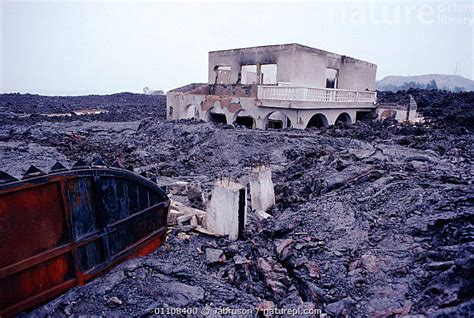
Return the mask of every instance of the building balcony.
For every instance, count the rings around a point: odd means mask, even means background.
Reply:
[[[339,103],[345,104],[362,105],[375,104],[376,102],[377,93],[370,91],[361,91],[338,89],[317,88],[285,86],[263,85],[259,85],[258,88],[257,95],[259,100],[278,101],[303,102],[315,102],[319,104],[324,103],[331,103],[334,107]]]

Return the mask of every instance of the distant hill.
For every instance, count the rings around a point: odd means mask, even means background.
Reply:
[[[377,82],[376,85],[377,89],[383,91],[394,91],[412,88],[428,88],[432,88],[433,79],[436,83],[437,88],[452,91],[474,91],[474,81],[458,75],[428,74],[427,75],[407,76],[388,76]]]

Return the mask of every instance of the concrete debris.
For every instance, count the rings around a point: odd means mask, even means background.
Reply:
[[[215,237],[221,237],[222,235],[209,231],[205,228],[201,226],[198,225],[194,230],[202,234]]]
[[[192,214],[194,215],[184,215],[177,218],[177,224],[182,228],[188,227],[189,228],[195,229],[198,225],[198,220],[196,214]]]
[[[191,218],[194,216],[192,215],[182,215],[177,218],[177,224],[181,226],[188,225],[191,223]]]
[[[206,212],[204,211],[187,206],[175,200],[171,200],[170,211],[168,219],[168,224],[173,225],[178,225],[182,227],[185,226],[190,226],[197,227],[198,225],[203,226],[206,222]]]
[[[259,210],[255,211],[255,213],[258,219],[260,220],[264,220],[272,217],[271,215],[263,211]]]
[[[186,215],[182,212],[174,210],[170,210],[168,214],[168,219],[167,221],[170,226],[179,224],[178,223],[178,218]]]

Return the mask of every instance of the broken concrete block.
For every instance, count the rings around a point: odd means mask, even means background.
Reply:
[[[187,214],[189,215],[184,215],[177,218],[177,221],[178,225],[183,226],[190,225],[197,226],[198,224],[198,219],[196,215],[194,214]]]
[[[181,226],[191,225],[191,221],[192,215],[184,215],[177,218],[177,224]]]
[[[201,210],[189,207],[175,200],[171,200],[171,207],[170,212],[168,218],[168,224],[173,225],[177,224],[181,226],[190,225],[196,226],[205,224],[206,212]]]
[[[192,215],[190,222],[190,225],[198,227],[197,226],[199,225],[198,220],[198,219],[197,215]]]
[[[202,217],[206,215],[206,213],[205,211],[190,207],[183,204],[175,200],[171,200],[171,209],[174,210],[175,210],[187,215],[197,215],[198,217]]]
[[[259,220],[264,220],[269,218],[273,216],[263,211],[258,210],[257,209],[256,214]]]
[[[214,233],[225,235],[229,235],[229,239],[233,240],[237,240],[242,233],[246,223],[247,206],[246,191],[246,187],[238,183],[227,180],[222,180],[215,183],[215,185],[213,189],[206,221],[208,230]]]
[[[194,230],[199,233],[215,237],[219,237],[222,235],[214,233],[209,231],[203,227],[199,225],[194,229]]]
[[[271,168],[262,165],[252,168],[250,175],[250,188],[252,209],[259,211],[266,211],[275,204],[275,199],[274,186],[271,175]]]
[[[167,218],[168,225],[177,225],[178,223],[177,219],[180,217],[186,215],[183,213],[178,211],[172,210],[170,209],[169,213],[168,214],[168,220]]]

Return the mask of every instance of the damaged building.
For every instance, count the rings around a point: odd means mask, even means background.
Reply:
[[[172,120],[192,118],[229,124],[236,124],[259,129],[292,127],[302,129],[310,127],[324,127],[341,122],[349,124],[359,120],[375,110],[377,94],[375,90],[375,84],[377,65],[347,56],[332,53],[298,44],[285,44],[244,48],[209,52],[208,83],[194,83],[170,91],[167,95],[167,119]]]
[[[377,118],[382,120],[389,119],[393,119],[399,122],[403,122],[414,123],[419,122],[423,120],[419,115],[417,111],[418,106],[415,100],[412,95],[408,95],[407,98],[400,100],[392,101],[386,96],[383,97],[382,100],[377,103],[376,114]]]

